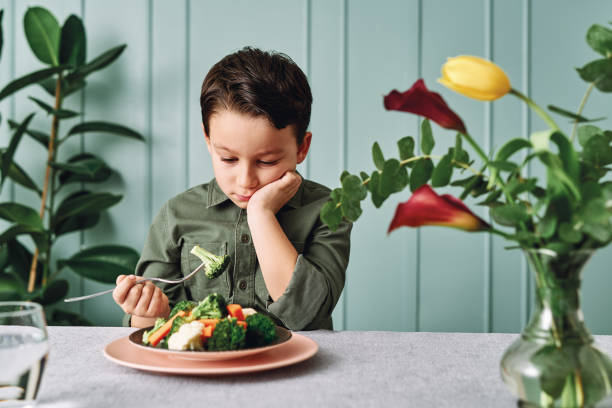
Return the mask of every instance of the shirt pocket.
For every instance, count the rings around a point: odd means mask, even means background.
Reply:
[[[233,261],[230,255],[230,261],[227,267],[220,275],[213,279],[209,279],[206,275],[204,269],[195,274],[191,279],[187,280],[184,284],[192,299],[199,302],[212,293],[217,293],[221,295],[226,299],[229,299],[230,291],[229,279],[233,265]],[[220,255],[225,254],[228,245],[227,242],[208,242],[196,239],[185,240],[182,248],[181,255],[183,274],[185,275],[196,269],[202,263],[201,259],[194,255],[190,252],[193,247],[197,245],[216,255]]]

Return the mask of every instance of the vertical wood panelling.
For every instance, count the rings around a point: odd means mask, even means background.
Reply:
[[[492,287],[491,304],[492,321],[491,330],[495,332],[516,332],[521,329],[520,312],[521,268],[522,253],[518,250],[510,250],[503,249],[510,243],[499,236],[493,236],[491,246]],[[501,0],[493,0],[492,5],[492,26],[493,32],[491,56],[494,62],[503,68],[515,88],[520,88],[522,83],[522,46],[520,32],[522,17],[522,7],[516,2],[509,2]],[[521,125],[522,105],[518,99],[508,96],[491,103],[491,134],[492,138],[491,147],[495,151],[512,138],[524,137],[523,130]],[[517,153],[515,161],[521,160],[521,156]]]
[[[438,228],[431,228],[422,230],[421,277],[421,331],[483,331],[482,319],[483,289],[483,238],[477,234],[466,234],[460,231]],[[439,75],[440,69],[447,57],[465,54],[484,55],[482,29],[484,19],[482,1],[478,0],[453,3],[427,0],[423,2],[423,75],[429,87],[442,95],[450,106],[462,117],[471,135],[479,144],[483,145],[483,111],[482,102],[470,100],[448,90],[435,82]],[[444,155],[454,142],[455,134],[433,125],[437,143],[433,155]],[[449,31],[444,28],[455,27],[458,18],[462,21],[461,29]],[[482,209],[476,208],[478,214],[483,214]],[[449,188],[449,192],[456,194],[456,190]],[[473,200],[467,200],[471,206]],[[477,157],[471,157],[480,162]]]
[[[344,132],[343,117],[344,98],[343,94],[344,82],[344,54],[343,43],[344,29],[343,25],[344,13],[342,1],[312,0],[311,17],[311,53],[310,74],[309,78],[313,95],[313,101],[310,130],[314,134],[309,154],[309,170],[310,178],[328,186],[336,186],[345,163],[343,141]],[[334,325],[336,329],[344,327],[344,296],[339,301],[333,315]]]
[[[583,4],[569,0],[547,0],[511,2],[499,0],[465,0],[457,3],[440,0],[387,0],[377,3],[365,0],[269,0],[257,1],[185,0],[170,2],[159,0],[120,1],[54,0],[40,3],[54,13],[61,24],[69,14],[83,15],[88,38],[88,61],[114,45],[127,44],[126,52],[111,66],[91,76],[85,94],[68,98],[66,108],[86,111],[85,117],[62,122],[60,135],[82,120],[105,120],[130,126],[146,135],[146,144],[105,134],[90,134],[71,140],[62,149],[60,161],[84,150],[97,154],[120,173],[104,185],[89,185],[84,188],[124,194],[124,199],[102,217],[102,224],[82,235],[72,234],[58,241],[56,258],[74,254],[83,240],[85,246],[112,243],[128,245],[140,251],[153,216],[165,201],[187,188],[210,180],[213,176],[201,128],[199,97],[201,82],[212,65],[227,54],[248,45],[289,54],[308,75],[314,98],[311,126],[313,141],[307,162],[298,168],[304,175],[331,188],[338,187],[341,170],[372,172],[371,144],[378,140],[386,157],[397,157],[396,140],[405,135],[420,136],[415,115],[384,111],[381,97],[392,89],[405,90],[420,76],[430,89],[440,93],[465,122],[471,135],[488,150],[496,150],[508,140],[544,128],[544,123],[511,95],[489,104],[465,98],[435,83],[441,66],[450,55],[471,54],[491,58],[506,71],[514,88],[530,93],[541,106],[552,104],[574,111],[587,87],[572,69],[598,57],[585,44],[586,29],[593,23],[606,24],[612,14],[612,2],[595,0]],[[409,198],[409,190],[391,197],[376,211],[369,198],[363,204],[364,214],[354,226],[346,289],[333,315],[336,329],[518,332],[527,321],[533,300],[531,279],[520,251],[503,248],[513,243],[493,237],[440,228],[400,229],[387,236],[386,230],[398,203]],[[23,17],[30,2],[0,0],[0,7],[5,9],[4,23],[5,43],[0,62],[0,88],[13,78],[42,67],[31,52],[23,34]],[[583,296],[586,322],[595,333],[612,333],[612,326],[606,312],[612,305],[607,289],[612,285],[612,249],[599,250],[586,269]],[[52,102],[40,87],[32,87],[1,103],[0,146],[6,146],[10,137],[5,118],[21,120],[31,112],[40,110],[26,97],[30,95]],[[99,325],[119,325],[122,313],[109,296],[61,308],[81,312]],[[25,136],[16,158],[37,182],[44,173],[45,149]],[[35,194],[8,183],[0,194],[0,201],[13,199],[38,208],[39,200]],[[60,275],[71,282],[70,296],[91,292],[111,286],[92,283],[66,271]],[[606,116],[610,97],[594,90],[585,110],[585,116]],[[437,143],[433,153],[440,156],[454,143],[455,134],[433,125]],[[31,127],[48,132],[51,120],[38,112]],[[488,213],[469,199],[467,204],[485,218]],[[530,175],[543,175],[541,165],[530,168]],[[571,129],[563,118],[555,118],[568,134]],[[612,127],[612,118],[596,125]],[[74,184],[62,196],[82,187]],[[458,196],[458,189],[441,189]]]
[[[411,133],[415,126],[415,117],[404,113],[384,111],[382,95],[395,88],[405,90],[411,85],[417,74],[417,25],[416,1],[388,1],[383,8],[377,3],[366,1],[349,1],[348,6],[348,103],[347,107],[348,157],[348,169],[352,174],[364,170],[370,173],[375,169],[370,153],[373,141],[377,140],[387,158],[398,157],[396,140]],[[362,202],[364,213],[354,226],[352,234],[351,257],[348,270],[347,290],[348,294],[347,329],[410,330],[414,325],[410,299],[406,290],[414,280],[415,262],[415,230],[401,229],[386,237],[386,231],[398,202],[408,199],[408,192],[389,198],[378,211],[369,200]],[[392,318],[382,318],[393,310]]]
[[[149,90],[148,75],[148,28],[149,2],[145,0],[125,2],[113,0],[104,2],[87,1],[84,22],[90,33],[88,54],[93,57],[119,44],[127,43],[128,47],[117,61],[105,69],[90,76],[86,97],[86,120],[104,120],[120,123],[143,132],[147,129],[148,95]],[[150,221],[147,216],[149,192],[147,182],[147,145],[150,141],[150,135],[145,135],[146,143],[136,141],[105,134],[91,134],[86,136],[86,150],[95,152],[118,172],[107,182],[101,185],[90,186],[92,190],[110,190],[124,195],[122,201],[103,216],[101,224],[85,234],[87,246],[113,243],[131,246],[139,251],[142,247]],[[100,324],[116,324],[121,313],[110,297],[100,297],[87,301],[85,313]],[[86,293],[101,290],[110,286],[88,281],[84,284]]]
[[[153,0],[152,53],[152,93],[151,97],[152,109],[152,131],[149,143],[152,149],[151,164],[152,216],[154,216],[168,199],[183,191],[186,183],[185,161],[187,149],[185,136],[187,127],[185,116],[188,91],[185,78],[186,64],[186,35],[184,27],[188,17],[185,1],[170,2]]]

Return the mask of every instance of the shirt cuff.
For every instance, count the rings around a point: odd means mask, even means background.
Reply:
[[[288,328],[292,330],[302,330],[315,320],[325,302],[329,292],[328,286],[323,274],[318,271],[302,254],[299,254],[293,274],[288,286],[282,296],[275,302],[268,305],[268,311],[275,316]]]

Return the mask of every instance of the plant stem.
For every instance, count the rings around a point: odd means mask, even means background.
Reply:
[[[592,82],[587,89],[582,99],[578,109],[577,116],[581,115],[587,100],[589,96],[595,85],[595,84],[596,83]],[[573,144],[575,138],[578,122],[579,124],[578,119],[575,119],[573,126],[571,135],[570,140]]]
[[[51,132],[48,144],[48,156],[47,161],[39,214],[44,223],[44,217],[49,186],[49,182],[51,178],[51,188],[49,212],[49,229],[51,226],[51,219],[53,208],[53,200],[54,194],[53,190],[54,180],[54,171],[49,164],[54,161],[55,155],[55,140],[59,124],[59,117],[55,114],[53,115]],[[34,252],[29,275],[28,292],[33,292],[36,280],[36,273],[39,251],[38,246]],[[61,96],[61,90],[62,72],[60,71],[57,79],[55,91],[55,110],[60,111],[62,99]],[[49,230],[48,235],[48,244],[47,255],[45,260],[47,268],[43,271],[43,286],[46,282],[46,275],[50,264],[51,244],[51,233]]]
[[[509,93],[513,94],[526,103],[532,109],[554,130],[560,130],[559,126],[555,123],[553,119],[539,106],[531,99],[527,96],[516,90],[512,88]]]

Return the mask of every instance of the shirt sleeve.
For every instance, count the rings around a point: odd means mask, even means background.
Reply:
[[[344,287],[346,269],[349,262],[351,222],[342,222],[337,230],[333,231],[319,221],[312,234],[311,239],[306,245],[303,253],[298,255],[296,265],[291,279],[283,295],[274,302],[268,305],[268,311],[276,317],[288,328],[292,330],[301,330],[319,327],[317,323],[329,319]]]
[[[166,203],[156,216],[149,230],[141,256],[136,266],[135,274],[138,276],[149,277],[156,277],[170,279],[179,279],[182,277],[180,260],[180,249],[174,241],[170,230],[171,220],[168,203]],[[155,282],[167,296],[171,307],[180,300],[186,298],[185,289],[183,285],[171,285]],[[126,314],[123,320],[123,326],[130,326],[131,315]]]

